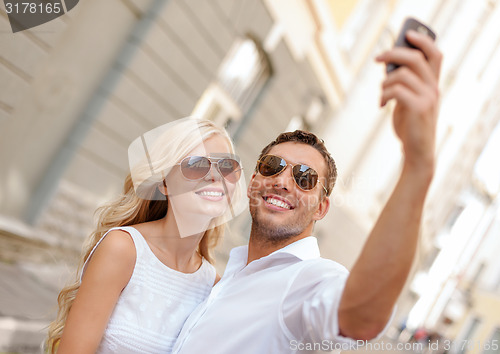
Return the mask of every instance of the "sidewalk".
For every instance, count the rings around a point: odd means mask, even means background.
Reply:
[[[56,250],[40,241],[35,241],[4,232],[0,232],[0,353],[21,353],[26,354],[41,353],[40,345],[44,341],[47,331],[47,327],[56,314],[57,296],[70,271],[74,271],[73,267],[68,265],[73,259],[77,259],[78,255],[68,250],[62,256],[62,250]]]
[[[31,353],[40,352],[40,345],[45,337],[46,329],[52,317],[57,295],[56,291],[50,289],[41,283],[30,274],[15,264],[0,263],[0,352],[8,352]]]

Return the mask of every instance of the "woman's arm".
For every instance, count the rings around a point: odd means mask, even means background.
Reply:
[[[57,353],[62,354],[69,353],[73,354],[94,353],[98,347],[115,305],[123,289],[130,279],[135,265],[136,253],[134,243],[129,234],[123,231],[116,230],[110,232],[96,249],[87,265],[82,282],[68,316]]]

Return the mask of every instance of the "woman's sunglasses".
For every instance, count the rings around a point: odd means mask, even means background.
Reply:
[[[187,156],[179,163],[181,172],[184,177],[189,180],[196,180],[203,179],[210,171],[212,164],[215,164],[218,172],[230,183],[235,183],[240,179],[242,169],[239,162],[232,158],[219,158],[200,156]]]
[[[263,177],[271,177],[279,174],[285,170],[288,165],[291,166],[292,175],[297,186],[304,191],[312,190],[317,185],[318,181],[328,195],[327,190],[324,185],[320,182],[318,173],[312,168],[304,164],[288,164],[283,158],[273,155],[263,155],[260,160],[258,160],[256,169]]]

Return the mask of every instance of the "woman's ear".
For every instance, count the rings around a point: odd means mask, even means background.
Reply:
[[[163,180],[163,183],[159,185],[158,184],[158,189],[163,195],[168,196],[167,186],[165,180]]]
[[[254,179],[256,175],[256,173],[254,172],[251,177],[247,187],[247,197],[250,198],[251,196],[251,187]]]

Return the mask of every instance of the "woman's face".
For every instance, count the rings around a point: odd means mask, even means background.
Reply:
[[[169,210],[173,211],[177,225],[182,237],[205,231],[211,219],[223,215],[228,209],[228,197],[232,200],[236,184],[230,182],[222,177],[217,169],[215,163],[213,163],[208,174],[202,178],[197,180],[189,180],[183,176],[180,165],[174,166],[166,178],[167,192],[169,200]],[[230,157],[231,152],[226,139],[218,135],[214,135],[203,142],[188,153],[187,156],[224,157]],[[225,189],[223,183],[225,183]]]

